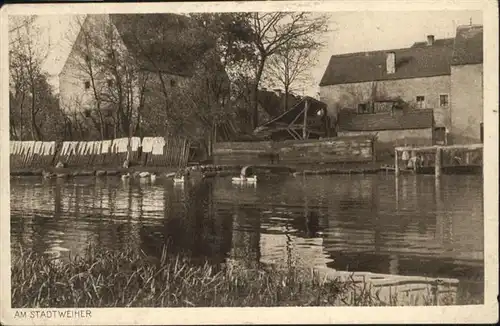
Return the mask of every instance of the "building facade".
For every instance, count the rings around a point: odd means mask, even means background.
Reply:
[[[398,98],[409,104],[412,109],[433,109],[435,134],[442,134],[445,143],[467,143],[480,141],[480,121],[482,121],[482,26],[460,26],[454,39],[436,39],[429,34],[426,41],[414,43],[410,48],[344,54],[332,56],[320,84],[320,99],[328,105],[329,114],[340,120],[339,111],[350,110],[357,113],[378,113],[376,112],[365,112],[365,104],[387,98]],[[475,127],[468,127],[472,123]]]
[[[483,39],[483,30],[482,26],[464,26],[458,28],[451,68],[451,128],[450,132],[454,143],[478,143],[482,141],[483,137]]]

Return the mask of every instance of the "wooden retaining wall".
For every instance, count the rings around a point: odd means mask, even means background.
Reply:
[[[355,137],[340,137],[317,140],[292,140],[280,142],[271,142],[267,141],[259,142],[228,142],[215,144],[214,149],[214,158],[215,164],[274,164],[289,165],[323,163],[362,162],[369,162],[373,161],[375,157],[373,149],[374,142],[372,137],[357,136]]]
[[[80,167],[103,166],[122,167],[124,162],[128,157],[131,165],[184,167],[187,165],[190,143],[182,138],[170,138],[156,137],[152,139],[157,143],[163,144],[155,147],[155,151],[150,150],[142,151],[143,140],[137,137],[98,141],[68,141],[60,142],[10,141],[10,169],[42,168],[53,167],[60,161],[68,167]]]

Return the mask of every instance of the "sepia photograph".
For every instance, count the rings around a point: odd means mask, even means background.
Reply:
[[[2,133],[1,138],[2,202],[2,323],[10,324],[241,323],[269,321],[284,322],[309,320],[304,306],[320,309],[309,317],[322,322],[404,320],[400,312],[373,313],[372,307],[407,307],[407,323],[432,315],[478,309],[474,320],[498,321],[498,286],[498,61],[498,34],[495,2],[479,1],[462,8],[445,1],[434,8],[427,3],[396,6],[390,2],[319,2],[257,1],[236,3],[92,4],[12,5],[2,8]],[[362,317],[338,309],[357,306]],[[177,317],[162,315],[162,311],[176,311]],[[105,314],[101,308],[116,308]],[[185,316],[194,311],[198,318]]]

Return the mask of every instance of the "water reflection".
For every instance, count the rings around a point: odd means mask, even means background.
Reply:
[[[105,248],[122,249],[128,246],[158,258],[164,245],[171,252],[188,254],[201,262],[207,260],[217,264],[229,258],[248,265],[271,264],[281,265],[326,266],[337,269],[439,277],[458,277],[481,287],[483,278],[483,213],[481,176],[443,176],[438,184],[432,176],[407,176],[374,175],[370,176],[338,176],[297,178],[289,177],[262,178],[257,185],[232,184],[229,177],[177,185],[167,180],[157,180],[153,183],[115,178],[79,178],[71,180],[43,180],[36,178],[11,179],[11,236],[13,253],[21,246],[63,258],[83,251],[89,242]]]

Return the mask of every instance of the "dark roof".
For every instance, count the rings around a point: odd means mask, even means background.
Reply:
[[[317,112],[322,109],[326,110],[327,106],[326,104],[313,98],[309,97],[304,97],[304,98],[297,103],[297,104],[287,111],[278,116],[271,120],[263,124],[255,129],[254,133],[257,133],[267,129],[272,128],[271,129],[280,124],[285,125],[291,124],[294,120],[299,124],[302,120],[303,112],[306,100],[308,100],[309,104],[307,116],[317,116]]]
[[[394,114],[390,113],[362,114],[358,114],[350,112],[339,112],[338,119],[338,125],[339,131],[373,131],[392,130],[415,129],[423,129],[433,127],[434,121],[432,109],[417,109],[404,112],[398,112]]]
[[[129,51],[135,56],[143,70],[154,72],[160,71],[171,74],[183,76],[191,76],[194,72],[196,68],[196,59],[200,58],[192,53],[203,52],[203,42],[197,42],[196,32],[195,23],[188,16],[167,13],[157,14],[149,13],[151,14],[113,14],[109,15],[111,20],[117,29],[124,43]],[[161,39],[154,37],[162,35]]]
[[[458,26],[457,31],[451,65],[479,64],[483,62],[483,26],[479,25],[472,25],[468,26]]]
[[[433,46],[453,46],[454,40],[453,38],[447,38],[445,39],[438,39],[434,41]],[[428,45],[427,41],[423,41],[425,42],[415,42],[412,46],[413,48],[418,47],[428,47]]]
[[[258,101],[260,105],[272,119],[287,110],[283,110],[284,103],[284,99],[285,95],[283,91],[279,97],[274,91],[262,90],[258,90]],[[287,105],[289,109],[290,108],[297,104],[300,100],[292,94],[288,94],[288,101]]]
[[[412,47],[408,48],[389,50],[364,52],[335,55],[331,57],[319,86],[385,80],[389,80],[446,75],[450,75],[450,64],[453,47],[453,39],[444,39],[440,40],[436,40],[432,46],[424,46],[420,43],[415,43]],[[395,74],[387,74],[386,69],[386,57],[388,52],[395,52],[396,66]]]

